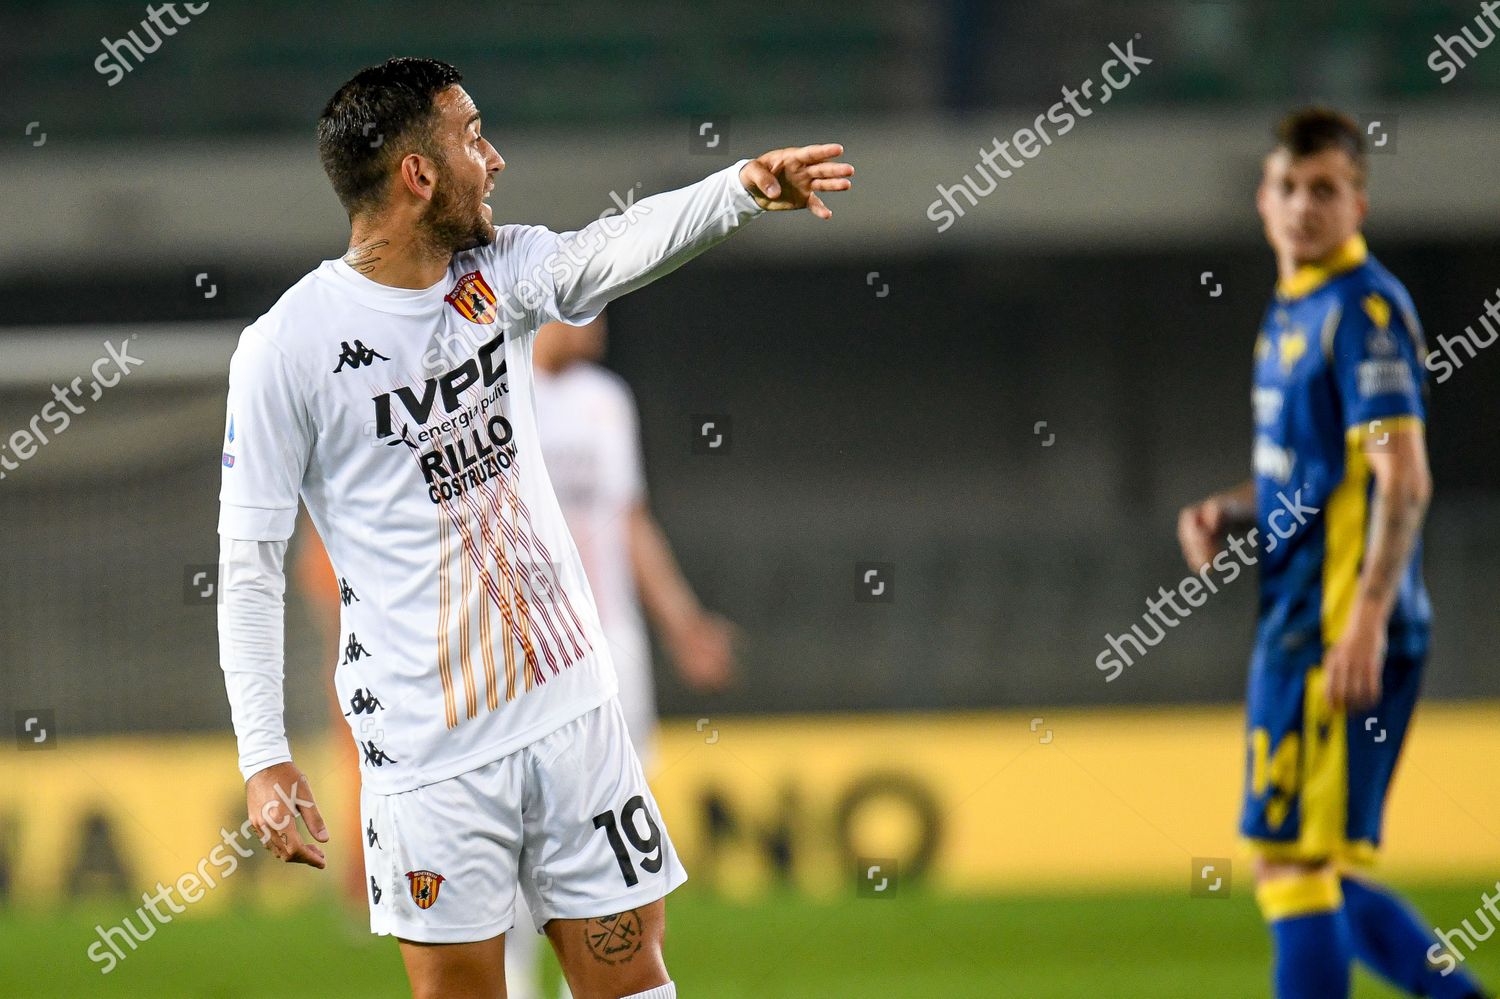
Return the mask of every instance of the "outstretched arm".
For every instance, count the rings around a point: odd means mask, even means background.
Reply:
[[[774,150],[752,160],[744,160],[687,187],[641,199],[619,215],[602,218],[577,231],[554,234],[535,226],[529,237],[539,239],[546,273],[556,290],[556,318],[578,325],[587,322],[610,302],[665,275],[722,241],[761,212],[806,209],[822,219],[832,216],[818,193],[849,189],[854,167],[830,160],[843,152],[837,143]]]

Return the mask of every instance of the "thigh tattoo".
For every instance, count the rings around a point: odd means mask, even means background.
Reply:
[[[584,923],[584,934],[590,953],[599,962],[612,965],[627,962],[632,959],[641,948],[643,941],[642,921],[638,910],[633,909],[620,913],[587,919]]]

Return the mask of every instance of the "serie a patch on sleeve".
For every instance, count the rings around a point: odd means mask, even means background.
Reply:
[[[1357,389],[1361,398],[1391,394],[1407,394],[1415,391],[1415,381],[1410,367],[1405,361],[1398,359],[1363,361],[1357,367]]]

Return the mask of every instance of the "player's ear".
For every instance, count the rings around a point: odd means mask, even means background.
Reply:
[[[436,186],[437,177],[434,163],[416,152],[406,154],[401,161],[399,168],[400,178],[406,190],[413,195],[424,200],[430,201]]]
[[[1256,208],[1263,218],[1266,212],[1267,202],[1271,180],[1271,170],[1274,153],[1268,155],[1262,160],[1261,178],[1255,190],[1255,198]]]

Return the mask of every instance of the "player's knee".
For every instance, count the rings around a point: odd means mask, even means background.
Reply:
[[[1254,876],[1257,885],[1288,878],[1321,876],[1333,872],[1333,866],[1327,861],[1272,860],[1266,858],[1256,858],[1254,865]]]
[[[413,999],[437,999],[448,992],[435,975],[421,979],[409,978]]]
[[[413,999],[505,999],[506,995],[504,977],[502,972],[497,979],[481,979],[447,976],[431,976],[421,980],[409,980]]]
[[[1271,861],[1261,858],[1255,865],[1255,899],[1263,917],[1268,923],[1336,911],[1342,906],[1342,892],[1337,870],[1328,862]]]
[[[403,956],[413,999],[504,999],[504,966],[503,951],[491,950],[486,943],[482,952],[473,945],[451,945],[434,949],[424,946],[418,949],[403,941]]]

